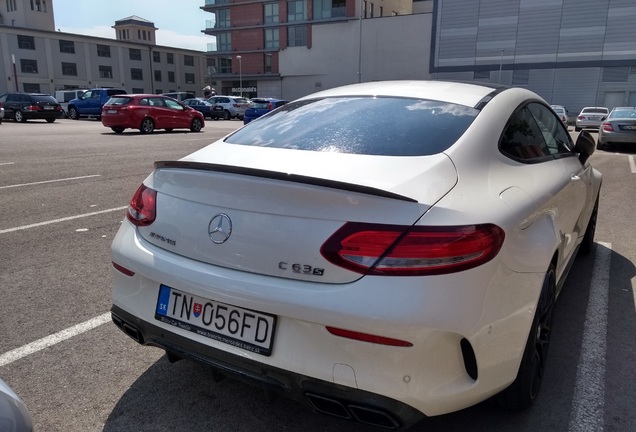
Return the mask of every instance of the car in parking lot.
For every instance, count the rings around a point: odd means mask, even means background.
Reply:
[[[12,119],[17,122],[23,122],[34,119],[43,119],[52,124],[55,120],[63,117],[63,112],[61,106],[51,95],[38,93],[9,92],[0,96],[0,102],[4,106],[5,116],[8,119]]]
[[[233,118],[237,118],[242,120],[244,115],[245,109],[247,108],[248,102],[247,100],[241,97],[231,96],[221,96],[217,95],[209,98],[208,101],[213,104],[222,106],[224,110],[224,119],[229,120]]]
[[[164,129],[169,132],[178,128],[186,128],[194,132],[198,132],[204,127],[205,123],[203,116],[200,112],[169,97],[151,94],[126,94],[112,97],[102,108],[101,119],[103,125],[110,128],[116,133],[121,133],[128,128],[139,129],[141,133],[151,133],[156,129]]]
[[[632,145],[636,145],[636,107],[614,107],[608,116],[602,123],[599,130],[597,142],[597,149],[605,149],[611,145],[622,145],[627,144]]]
[[[4,120],[5,111],[3,105],[3,104],[0,100],[0,123],[1,125],[3,118]]]
[[[224,117],[224,110],[222,106],[213,104],[204,98],[191,98],[183,101],[183,104],[191,107],[199,111],[203,114],[204,118],[207,117],[211,119],[217,120]]]
[[[575,256],[592,251],[602,176],[587,160],[596,147],[590,132],[582,131],[574,143],[560,119],[544,100],[528,89],[438,81],[395,81],[366,83],[330,89],[293,101],[182,159],[157,161],[153,170],[132,196],[126,217],[112,243],[113,287],[111,314],[114,324],[138,343],[164,349],[170,362],[188,358],[212,365],[217,371],[301,401],[318,412],[390,429],[406,428],[424,418],[460,410],[494,396],[500,406],[518,411],[534,404],[545,372],[555,303]]]
[[[603,120],[608,116],[609,112],[608,108],[604,107],[584,107],[579,114],[576,119],[575,127],[575,131],[579,131],[586,128],[597,129],[599,128]]]
[[[33,420],[26,406],[22,400],[7,384],[4,380],[0,379],[0,430],[3,432],[33,432]]]
[[[67,116],[72,119],[78,120],[82,117],[99,117],[101,114],[102,108],[107,101],[113,96],[127,93],[127,91],[122,88],[103,87],[101,88],[94,88],[86,91],[76,98],[69,101],[67,107]]]
[[[551,105],[551,107],[555,112],[567,128],[568,122],[568,113],[567,109],[563,106],[559,105]]]
[[[280,99],[272,98],[255,98],[250,101],[244,115],[243,120],[245,125],[246,124],[255,119],[281,106],[285,105],[289,101]]]

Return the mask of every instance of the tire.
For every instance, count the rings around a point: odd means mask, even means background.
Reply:
[[[597,142],[596,149],[599,150],[605,150],[606,146],[606,145],[599,142]]]
[[[575,125],[575,132],[577,132],[581,131],[581,128],[580,127],[576,127]]]
[[[534,403],[538,395],[544,375],[551,334],[552,318],[556,292],[556,276],[555,267],[552,263],[546,273],[530,331],[516,379],[508,388],[496,396],[496,402],[503,408],[515,411],[520,411],[528,408]]]
[[[166,128],[165,131],[169,133],[173,131],[173,129],[171,128]]]
[[[71,119],[75,120],[79,120],[79,114],[76,108],[74,107],[70,107],[68,110],[68,117]]]
[[[599,197],[597,197],[592,213],[581,244],[579,248],[579,255],[589,255],[593,249],[594,243],[594,239],[597,221],[598,209],[599,201]]]
[[[227,110],[225,110],[224,113],[224,120],[231,120],[232,117],[230,112]]]
[[[22,123],[26,122],[26,119],[23,114],[20,110],[16,110],[14,116],[14,120],[17,122]]]
[[[120,134],[124,132],[125,128],[121,127],[111,127],[112,131],[118,134]]]
[[[54,118],[48,118],[45,120],[49,123],[54,123],[56,119]]]
[[[140,126],[140,132],[144,134],[152,133],[153,132],[155,127],[154,122],[151,118],[144,118]]]
[[[194,118],[192,121],[190,128],[191,131],[194,132],[200,132],[203,126],[203,125],[200,119],[198,118]]]

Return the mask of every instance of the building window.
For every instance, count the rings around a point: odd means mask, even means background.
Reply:
[[[99,74],[100,78],[109,78],[109,79],[113,77],[112,72],[112,67],[110,66],[100,65],[99,68]]]
[[[157,89],[159,88],[155,89],[155,94],[162,94],[163,92],[163,90],[161,89]]]
[[[189,55],[184,55],[184,65],[187,66],[194,66],[194,57]]]
[[[371,18],[374,17],[374,3],[370,3],[370,16]]]
[[[272,55],[267,53],[266,53],[264,57],[264,71],[267,73],[271,73],[272,71]]]
[[[97,56],[102,57],[106,57],[110,58],[111,57],[110,46],[104,45],[97,45]]]
[[[137,94],[141,93],[145,93],[144,89],[142,88],[134,88],[134,87],[131,89],[133,94],[137,93]]]
[[[232,62],[231,58],[219,58],[218,61],[219,69],[219,73],[223,74],[227,74],[232,72]]]
[[[129,56],[130,60],[142,61],[141,54],[141,50],[137,49],[134,49],[130,48],[129,51]]]
[[[35,50],[35,45],[34,38],[33,36],[29,36],[17,35],[18,41],[18,46],[20,49],[24,49]]]
[[[168,71],[168,81],[172,83],[176,82],[175,81],[175,72],[173,71]]]
[[[75,52],[74,43],[73,41],[59,40],[59,48],[61,53],[67,53],[74,54]]]
[[[295,26],[293,27],[288,27],[288,46],[292,47],[295,46],[306,46],[306,26]]]
[[[490,71],[475,71],[474,74],[474,80],[479,81],[486,81],[490,80]]]
[[[228,28],[231,26],[230,19],[230,10],[228,9],[221,9],[216,12],[216,28]]]
[[[30,83],[24,83],[23,86],[23,91],[27,93],[41,93],[40,84]]]
[[[21,71],[24,73],[38,73],[37,62],[36,60],[25,59],[21,59],[20,61],[21,67]]]
[[[141,31],[142,30],[138,29],[138,40],[141,40]]]
[[[30,4],[31,10],[41,12],[47,12],[47,9],[46,0],[30,0]]]
[[[620,82],[624,83],[628,82],[630,71],[630,66],[624,67],[604,67],[602,75],[602,82]]]
[[[279,3],[267,3],[263,5],[264,10],[263,15],[264,13],[264,23],[279,23]]]
[[[307,19],[306,6],[306,0],[292,0],[287,2],[288,12],[288,21],[302,21]]]
[[[512,85],[517,85],[519,86],[524,85],[528,85],[529,83],[529,70],[514,70],[513,72],[512,81]]]
[[[220,51],[231,51],[231,34],[229,33],[220,33],[217,37],[217,50]]]
[[[195,82],[195,74],[193,73],[185,73],[185,80],[186,84],[194,84]]]
[[[143,80],[143,73],[142,69],[135,68],[131,68],[131,79],[134,80]]]
[[[166,55],[167,59],[167,63],[170,64],[174,64],[174,57],[173,53],[167,53]]]
[[[7,0],[7,11],[9,12],[16,11],[17,9],[16,0]]]
[[[279,49],[279,28],[269,28],[264,30],[265,49]]]
[[[63,75],[72,76],[77,76],[77,68],[76,63],[70,63],[62,62],[62,73]]]
[[[160,70],[154,70],[154,80],[158,82],[161,82],[162,80],[162,74]]]
[[[157,51],[153,51],[153,62],[158,63],[162,62],[161,61],[161,53]]]

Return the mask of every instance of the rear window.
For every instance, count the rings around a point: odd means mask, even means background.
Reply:
[[[107,91],[107,95],[110,96],[121,94],[125,94],[127,93],[125,90],[121,89],[110,89],[108,90]]]
[[[269,102],[256,102],[252,101],[249,105],[249,108],[258,109],[267,109]]]
[[[106,105],[125,105],[129,104],[132,100],[132,98],[128,97],[111,97],[106,103]]]
[[[632,119],[636,119],[636,109],[614,109],[610,115],[610,118],[619,118]]]
[[[585,108],[581,111],[584,113],[590,113],[607,114],[608,112],[608,110],[607,109],[599,108]]]
[[[32,95],[31,98],[34,103],[44,102],[57,104],[58,103],[56,99],[52,96],[48,95]]]
[[[339,97],[291,102],[263,117],[257,122],[248,124],[226,138],[225,142],[244,145],[371,155],[400,156],[420,156],[436,154],[449,148],[465,132],[479,112],[475,108],[436,101],[404,98],[380,97]]]

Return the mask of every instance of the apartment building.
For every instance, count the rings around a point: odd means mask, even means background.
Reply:
[[[55,31],[53,12],[53,0],[6,0],[0,3],[0,94],[11,91],[40,92],[54,94],[56,90],[79,88],[110,87],[122,87],[131,92],[160,93],[164,92],[185,91],[201,94],[207,78],[206,52],[156,45],[155,33],[157,29],[153,23],[136,16],[127,17],[117,21],[113,27],[113,39],[74,34]]]

